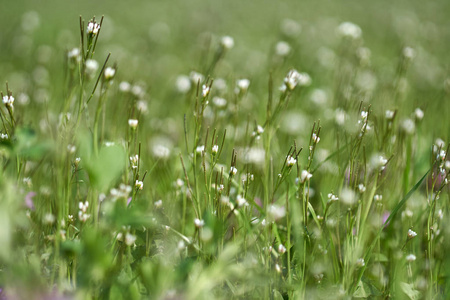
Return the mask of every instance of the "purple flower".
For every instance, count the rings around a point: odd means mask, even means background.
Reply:
[[[36,193],[32,191],[28,193],[25,197],[25,203],[26,207],[27,207],[32,210],[35,210],[34,201],[33,203],[33,198],[36,194]]]
[[[127,200],[127,205],[128,207],[131,202],[132,200],[132,197],[129,197]]]
[[[387,221],[390,215],[390,212],[388,211],[384,211],[382,217],[382,223],[384,228],[388,226],[390,222],[391,221],[387,222]]]

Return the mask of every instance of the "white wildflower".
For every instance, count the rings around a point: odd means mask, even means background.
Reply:
[[[404,57],[410,60],[414,58],[416,53],[416,52],[413,48],[409,47],[405,47],[405,49],[404,47],[402,53]]]
[[[350,189],[346,187],[344,188],[343,188],[340,194],[340,197],[339,197],[344,204],[350,205],[354,204],[356,200],[356,196],[353,190]]]
[[[233,165],[230,169],[230,176],[236,175],[237,171],[237,167],[236,169]]]
[[[104,71],[104,76],[105,80],[111,80],[115,75],[116,70],[115,69],[111,67],[107,67]]]
[[[88,23],[87,28],[87,32],[88,34],[97,35],[100,29],[100,24],[91,21],[91,22]]]
[[[219,108],[224,108],[227,104],[227,100],[223,98],[219,97],[213,97],[213,99],[212,100],[214,105]]]
[[[407,233],[408,240],[409,239],[411,239],[417,236],[417,233],[414,231],[410,229],[409,229]]]
[[[211,89],[210,86],[204,85],[202,87],[202,95],[204,98],[208,96],[210,92]]]
[[[410,263],[416,260],[416,256],[414,254],[410,254],[406,256],[406,261]]]
[[[358,260],[357,258],[356,265],[358,267],[363,267],[365,266],[365,262],[363,258],[359,258]]]
[[[132,129],[136,129],[138,125],[138,120],[136,119],[130,119],[128,120],[128,124]]]
[[[329,203],[330,202],[338,201],[339,199],[337,196],[332,193],[329,193],[328,196]]]
[[[276,44],[275,49],[276,54],[280,56],[286,56],[290,53],[291,49],[290,45],[286,42],[285,41],[281,41]]]
[[[97,61],[92,59],[87,59],[85,65],[86,63],[86,73],[91,74],[95,73],[98,69],[99,65]]]
[[[297,161],[293,156],[288,156],[286,160],[286,165],[289,167],[291,167],[295,165]]]
[[[132,156],[129,157],[131,165],[131,166],[133,169],[137,169],[138,168],[139,156],[137,153],[136,155]]]
[[[310,177],[311,179],[313,175],[306,170],[302,170],[300,180],[301,178],[301,182],[303,183],[308,180],[310,180]]]
[[[155,207],[158,208],[162,207],[163,202],[160,198],[160,200],[156,201],[154,204]]]
[[[198,228],[199,228],[203,227],[205,223],[204,220],[196,218],[194,220],[194,225]]]
[[[2,99],[4,104],[7,106],[12,107],[14,103],[14,99],[15,100],[13,96],[11,95],[4,95]]]
[[[406,119],[402,121],[401,126],[405,133],[408,134],[413,134],[415,130],[415,124],[413,120],[410,119]]]
[[[278,251],[280,254],[284,254],[286,251],[287,250],[285,246],[281,244],[280,243],[278,247]]]
[[[246,92],[250,84],[250,80],[246,79],[241,79],[237,80],[236,84],[239,90],[239,91],[243,93]]]
[[[248,206],[249,205],[245,198],[244,199],[241,195],[237,195],[237,197],[236,202],[239,208],[244,206]]]
[[[338,34],[344,37],[350,38],[353,39],[357,39],[361,37],[362,33],[362,32],[361,28],[357,25],[353,23],[349,22],[344,22],[339,25],[337,29]]]
[[[137,189],[142,190],[144,185],[143,182],[143,181],[136,180],[135,185]]]
[[[213,145],[212,148],[211,153],[214,155],[218,153],[219,147],[218,145]]]
[[[232,37],[228,36],[223,36],[221,39],[221,43],[222,47],[228,50],[234,47],[234,39]]]
[[[365,188],[364,184],[359,184],[358,187],[360,193],[364,193],[366,190],[366,186]]]
[[[153,155],[158,158],[166,159],[167,158],[170,156],[170,150],[169,148],[165,146],[160,144],[157,144],[152,147],[152,149]]]
[[[267,213],[270,218],[270,220],[276,221],[283,218],[286,214],[286,209],[284,206],[280,206],[273,204],[268,207]]]
[[[424,113],[420,108],[416,108],[414,112],[414,113],[416,120],[420,120],[419,121],[423,119],[424,115]]]
[[[385,113],[385,118],[388,120],[392,120],[394,118],[395,112],[391,110],[386,110]]]
[[[119,90],[122,92],[129,92],[131,88],[131,84],[129,82],[123,81],[121,82],[120,82],[119,86]]]
[[[125,238],[125,244],[129,246],[131,246],[135,243],[136,239],[136,236],[129,233],[126,233]]]

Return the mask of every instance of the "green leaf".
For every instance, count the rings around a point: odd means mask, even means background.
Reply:
[[[409,298],[410,299],[414,300],[415,299],[419,299],[421,295],[419,291],[416,290],[412,284],[404,283],[406,282],[402,282],[401,281],[400,286],[402,290]]]

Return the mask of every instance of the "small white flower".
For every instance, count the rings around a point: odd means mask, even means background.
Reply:
[[[223,47],[224,48],[229,50],[230,49],[234,47],[234,39],[232,37],[228,36],[223,36],[221,39],[221,44]]]
[[[410,263],[416,260],[416,256],[414,254],[410,254],[406,256],[406,261]]]
[[[416,108],[414,113],[416,120],[422,120],[424,116],[424,112],[419,108]]]
[[[196,85],[197,85],[199,81],[200,83],[204,81],[204,75],[201,74],[197,72],[193,71],[192,71],[189,76],[192,82]]]
[[[312,135],[312,139],[315,144],[316,144],[320,141],[320,137],[315,134],[317,133],[313,133]]]
[[[409,119],[406,119],[402,121],[401,126],[403,130],[404,130],[406,134],[413,134],[415,130],[415,124],[413,120]]]
[[[279,263],[275,264],[275,269],[277,273],[281,273],[282,271],[282,270],[279,264],[277,264]]]
[[[92,59],[87,59],[85,65],[86,63],[86,71],[88,74],[92,74],[96,72],[98,69],[99,65],[97,61]]]
[[[293,90],[299,83],[299,80],[300,74],[297,70],[293,69],[289,71],[284,80],[285,84],[289,89],[289,90]]]
[[[194,222],[195,227],[199,228],[203,227],[205,223],[204,220],[196,218],[195,217]]]
[[[142,190],[144,185],[143,182],[143,181],[136,180],[135,184],[136,188],[139,188],[137,189]]]
[[[312,80],[309,74],[304,72],[298,74],[298,85],[301,86],[307,86],[311,85],[312,81]]]
[[[276,44],[275,49],[276,54],[280,56],[286,56],[290,53],[291,49],[290,45],[286,42],[285,41],[281,41]]]
[[[74,162],[75,166],[78,166],[81,161],[81,159],[82,158],[78,157],[74,159],[76,160]]]
[[[405,47],[405,49],[404,47],[402,53],[404,57],[411,60],[412,59],[415,57],[415,50],[413,48],[409,47]]]
[[[78,60],[80,57],[80,49],[78,48],[74,48],[68,52],[68,57],[69,59],[73,59]]]
[[[359,258],[356,262],[356,266],[359,267],[363,267],[365,266],[365,262],[363,258]]]
[[[237,167],[236,169],[233,165],[230,169],[230,176],[236,175],[237,171]]]
[[[92,21],[88,23],[87,28],[87,32],[88,34],[97,35],[99,31],[100,27],[101,26],[97,23]]]
[[[262,126],[258,125],[257,124],[257,129],[256,130],[257,134],[261,135],[264,131],[264,128]]]
[[[138,120],[134,119],[130,119],[128,120],[128,124],[132,129],[136,129],[138,125]]]
[[[15,100],[13,96],[11,95],[4,95],[2,99],[4,104],[7,106],[8,106],[12,107],[14,103],[14,99]]]
[[[8,139],[8,134],[5,134],[1,133],[0,135],[0,139],[4,140],[7,139]]]
[[[268,207],[267,213],[270,219],[271,220],[276,221],[283,218],[286,214],[286,208],[283,206],[278,206],[274,204]]]
[[[340,194],[340,198],[342,202],[343,203],[347,205],[351,205],[355,203],[356,199],[356,195],[355,195],[354,191],[346,187],[344,188],[343,188]]]
[[[205,150],[205,146],[203,145],[198,146],[196,148],[196,153],[198,154],[202,154]]]
[[[224,108],[227,104],[227,100],[223,98],[219,97],[213,97],[213,101],[212,99],[214,105],[219,108]]]
[[[146,114],[148,111],[148,105],[146,101],[144,100],[140,100],[136,102],[136,106],[137,110],[138,110],[143,113]]]
[[[218,145],[214,145],[213,144],[212,149],[211,151],[213,155],[217,154],[219,149],[219,146]]]
[[[139,157],[137,153],[136,155],[132,156],[131,155],[129,159],[130,159],[131,166],[133,169],[137,169],[138,167]]]
[[[414,231],[410,229],[409,228],[407,235],[408,239],[411,239],[417,236],[417,233]]]
[[[378,202],[382,201],[382,195],[378,194],[376,195],[374,195],[374,201]]]
[[[284,254],[286,251],[287,250],[285,246],[281,244],[280,243],[278,247],[278,251],[280,254]]]
[[[365,118],[366,120],[368,116],[368,112],[364,111],[361,111],[361,119],[365,120]]]
[[[288,156],[286,160],[286,165],[289,167],[291,167],[295,165],[297,161],[294,157],[290,156]]]
[[[176,78],[175,84],[177,91],[181,93],[185,93],[189,91],[191,88],[191,80],[188,76],[184,75],[181,75]],[[196,83],[193,78],[192,80],[195,84]],[[202,81],[201,79],[200,81]]]
[[[237,197],[236,202],[239,208],[245,206],[243,205],[248,206],[248,203],[245,198],[244,199],[241,195],[237,195]]]
[[[450,161],[446,161],[445,164],[445,169],[450,170]],[[6,137],[7,139],[7,134]]]
[[[364,193],[366,190],[366,186],[365,188],[364,184],[359,184],[358,187],[360,193]]]
[[[300,180],[301,178],[301,182],[303,183],[308,180],[310,180],[310,177],[311,179],[313,175],[306,170],[302,170]]]
[[[338,34],[344,37],[350,38],[353,39],[357,39],[361,37],[362,33],[362,32],[361,28],[357,25],[353,23],[349,22],[344,22],[339,25],[337,29]]]
[[[153,155],[158,158],[165,159],[169,157],[170,155],[170,150],[169,148],[165,146],[160,144],[157,144],[152,147],[152,149]]]
[[[44,219],[44,223],[48,224],[49,225],[53,224],[54,223],[56,219],[54,215],[50,213],[46,213],[48,214],[45,214]]]
[[[129,92],[131,89],[131,84],[129,82],[123,81],[119,84],[119,90],[122,92]]]
[[[76,146],[69,144],[67,147],[68,152],[72,154],[75,153],[76,149]]]
[[[392,120],[394,117],[395,112],[391,110],[386,110],[385,114],[385,118],[388,120]]]
[[[328,196],[329,201],[331,202],[338,201],[339,199],[337,196],[332,193],[329,193]]]
[[[241,80],[237,80],[236,84],[239,89],[239,91],[243,92],[247,91],[248,88],[250,84],[250,80],[246,79],[239,79]]]
[[[202,95],[204,98],[208,96],[210,92],[211,89],[210,86],[204,85],[202,87]]]
[[[162,207],[163,202],[160,198],[160,200],[156,201],[154,204],[156,208],[158,208]]]
[[[106,80],[111,80],[115,75],[116,70],[115,69],[111,67],[107,67],[104,71],[104,76]]]
[[[136,239],[136,236],[129,233],[126,233],[125,238],[125,244],[129,246],[131,246],[135,243]]]

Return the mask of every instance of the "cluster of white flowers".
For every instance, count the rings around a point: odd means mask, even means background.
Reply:
[[[104,76],[105,80],[110,80],[114,78],[116,71],[115,69],[111,67],[107,67],[104,71]]]
[[[315,133],[312,134],[312,139],[314,143],[315,144],[316,144],[320,141],[320,137]]]
[[[365,260],[363,258],[359,258],[358,260],[357,258],[356,265],[358,267],[364,267],[365,265]]]
[[[219,97],[215,96],[217,97],[213,97],[212,101],[215,106],[219,108],[223,108],[226,107],[227,103],[227,100],[223,98]]]
[[[409,239],[411,239],[417,236],[417,233],[414,231],[410,229],[409,229],[407,233],[408,240]]]
[[[144,185],[143,182],[144,181],[136,180],[135,185],[136,188],[140,190],[142,190]]]
[[[293,69],[289,71],[284,80],[284,85],[279,89],[283,92],[286,88],[286,87],[290,90],[294,90],[296,86],[308,86],[310,85],[312,81],[310,76],[306,73],[299,73],[297,70]]]
[[[100,29],[100,24],[97,23],[93,21],[90,21],[87,26],[87,32],[88,34],[97,35]]]
[[[410,263],[416,260],[416,256],[414,254],[410,254],[406,256],[406,261]]]
[[[358,187],[358,189],[360,193],[364,193],[366,190],[366,186],[365,188],[364,184],[359,184]]]
[[[340,198],[332,193],[329,193],[328,196],[328,201],[331,202],[338,201],[339,199]]]
[[[244,206],[249,206],[249,205],[246,199],[240,195],[237,195],[236,202],[236,203],[238,206],[240,208]]]
[[[306,170],[302,170],[300,178],[301,183],[303,183],[311,179],[313,175],[309,172]]]
[[[382,195],[378,194],[375,194],[373,200],[374,198],[374,201],[378,202],[382,201],[382,197],[383,199]]]
[[[157,144],[152,147],[152,149],[153,155],[158,158],[165,159],[169,157],[170,155],[170,150],[169,148],[165,146],[160,144]]]
[[[199,145],[201,146],[197,146],[195,151],[197,155],[198,154],[203,154],[201,153],[205,152],[205,146],[203,145]]]
[[[13,96],[11,95],[5,95],[5,97],[4,95],[2,99],[3,101],[3,102],[6,106],[13,107],[14,101],[15,100]]]
[[[297,161],[297,159],[292,156],[289,155],[286,159],[286,165],[289,167],[291,167],[295,165]]]
[[[193,71],[191,71],[189,75],[190,80],[196,85],[200,82],[200,83],[204,81],[205,78],[203,74]]]
[[[129,157],[132,169],[136,169],[138,168],[139,156],[137,153],[136,155],[132,156]]]
[[[196,218],[195,217],[194,222],[195,227],[200,228],[202,228],[203,227],[205,223],[204,220]]]
[[[6,134],[0,133],[0,139],[4,140],[7,139],[8,139],[8,134]]]
[[[281,254],[283,254],[287,251],[286,247],[282,244],[279,244],[278,248],[278,252]]]
[[[87,213],[87,210],[89,206],[89,202],[87,201],[83,202],[79,202],[79,206],[78,217],[81,222],[85,222],[90,218],[90,214]]]
[[[203,85],[202,88],[202,95],[205,99],[209,94],[211,89],[210,86],[206,85]]]

